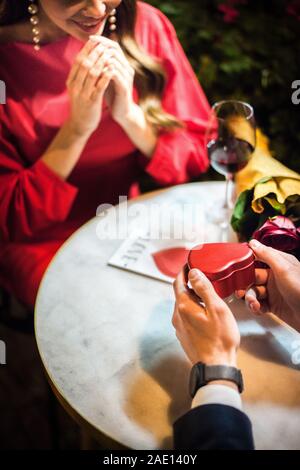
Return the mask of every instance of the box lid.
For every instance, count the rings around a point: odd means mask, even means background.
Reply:
[[[253,252],[247,243],[206,243],[208,244],[199,245],[191,250],[188,257],[188,264],[190,269],[196,268],[200,270],[212,281],[218,280],[229,276],[234,272],[245,268],[250,265],[254,265],[255,257]]]

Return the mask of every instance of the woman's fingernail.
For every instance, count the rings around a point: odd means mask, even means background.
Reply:
[[[200,278],[201,274],[200,274],[199,270],[195,269],[192,269],[189,273],[189,277],[191,280],[195,280]]]
[[[258,240],[254,239],[250,241],[250,246],[255,249],[259,249],[261,247],[261,243]]]
[[[253,302],[252,301],[249,305],[250,309],[253,311],[255,311],[255,303]]]

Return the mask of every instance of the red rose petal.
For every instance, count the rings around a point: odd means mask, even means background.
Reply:
[[[270,222],[274,225],[281,228],[295,230],[296,228],[294,224],[289,218],[282,216],[277,216],[277,217],[273,219],[272,218]]]
[[[282,216],[277,216],[277,217],[267,220],[264,225],[253,234],[253,238],[257,239],[262,243],[268,246],[271,246],[276,249],[287,252],[293,252],[299,249],[300,245],[300,240],[299,233],[294,224],[291,220],[286,217]]]

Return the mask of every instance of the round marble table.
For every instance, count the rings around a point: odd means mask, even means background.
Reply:
[[[172,449],[172,423],[190,407],[187,385],[190,366],[177,340],[171,323],[174,301],[172,288],[170,284],[109,266],[108,261],[123,241],[119,239],[99,239],[99,225],[107,223],[110,210],[105,217],[96,217],[75,233],[61,248],[51,263],[42,281],[35,308],[35,332],[40,355],[51,385],[57,397],[73,417],[109,448],[158,449]],[[231,306],[238,321],[242,337],[239,360],[245,378],[244,408],[252,420],[257,449],[300,449],[300,371],[300,335],[271,316],[259,319],[251,317],[245,309],[242,301],[235,301]],[[207,218],[202,234],[204,241],[217,241],[220,236],[218,223],[210,222],[210,215],[223,196],[224,183],[210,182],[178,186],[158,194],[154,193],[142,201],[144,205],[175,201],[202,204]],[[135,221],[139,227],[146,223],[145,215],[137,213]],[[138,204],[141,200],[135,200],[131,205]]]

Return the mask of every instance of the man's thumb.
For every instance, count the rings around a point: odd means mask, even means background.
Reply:
[[[251,248],[254,252],[258,260],[263,262],[267,264],[271,269],[275,270],[281,267],[285,260],[281,255],[280,251],[273,248],[265,245],[261,243],[258,240],[252,239],[249,244]]]
[[[189,280],[194,291],[203,301],[207,307],[213,306],[215,302],[220,300],[212,284],[206,276],[200,270],[196,269],[192,269],[189,273]]]

